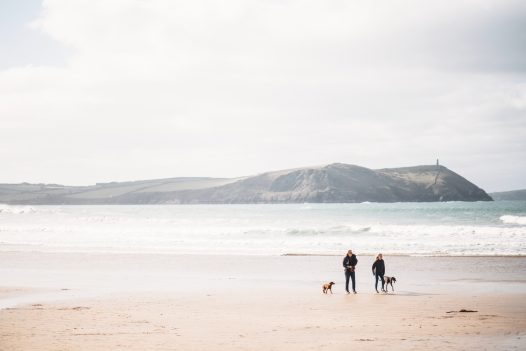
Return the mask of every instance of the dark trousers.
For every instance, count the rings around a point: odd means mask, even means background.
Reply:
[[[352,289],[354,293],[355,291],[355,273],[354,271],[352,272],[348,270],[345,271],[346,283],[346,291],[349,292],[349,278],[353,279],[352,280]]]
[[[378,281],[379,279],[381,280],[382,288],[382,292],[384,289],[384,274],[380,274],[376,273],[375,276],[376,276],[375,289],[377,291],[378,291],[377,286],[378,288]]]

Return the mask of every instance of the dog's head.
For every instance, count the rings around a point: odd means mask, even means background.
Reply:
[[[394,284],[396,282],[396,278],[394,277],[392,277],[391,280]]]
[[[333,284],[334,285],[336,284],[334,282],[330,282],[329,284],[330,288]]]

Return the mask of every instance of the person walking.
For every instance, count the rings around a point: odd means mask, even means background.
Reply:
[[[376,279],[375,282],[375,289],[378,294],[379,292],[377,288],[378,288],[378,281],[380,278],[382,286],[381,290],[384,291],[384,283],[385,265],[382,254],[380,252],[377,256],[375,261],[372,266],[372,272]]]
[[[354,294],[356,294],[355,273],[355,266],[357,265],[358,261],[356,257],[357,256],[353,254],[352,250],[348,250],[348,254],[344,257],[343,262],[343,266],[345,270],[346,286],[345,284],[346,290],[348,294],[350,293],[349,288],[349,280],[351,277],[352,281],[352,289]]]

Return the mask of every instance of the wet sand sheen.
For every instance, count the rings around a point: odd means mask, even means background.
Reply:
[[[0,311],[0,345],[7,350],[91,350],[104,349],[121,350],[200,350],[209,349],[281,350],[285,349],[342,350],[350,347],[402,349],[522,349],[526,344],[526,283],[516,273],[524,270],[526,258],[480,257],[453,258],[431,257],[386,257],[387,274],[397,276],[396,292],[387,295],[374,293],[374,282],[370,270],[372,257],[359,256],[357,276],[358,295],[345,295],[341,257],[311,256],[305,257],[269,256],[48,254],[1,253],[2,267],[0,271],[3,284],[0,300],[13,302],[12,306]],[[333,295],[322,295],[321,284],[330,280],[336,281]],[[16,306],[16,296],[27,298]],[[471,313],[462,313],[461,309],[476,310]]]

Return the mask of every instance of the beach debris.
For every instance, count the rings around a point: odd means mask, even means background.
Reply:
[[[479,312],[475,310],[466,309],[462,309],[458,311],[449,311],[445,313],[457,313],[455,312],[464,313],[468,313]]]
[[[88,310],[91,308],[89,307],[81,306],[78,306],[74,307],[67,307],[59,308],[56,310],[65,311],[70,310],[79,311],[84,310]]]

